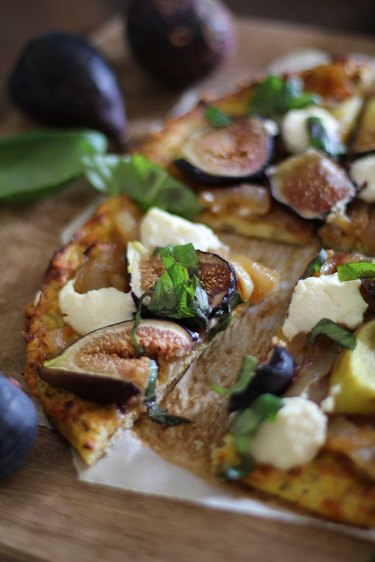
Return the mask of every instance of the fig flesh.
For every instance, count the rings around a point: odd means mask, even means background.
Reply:
[[[230,185],[261,178],[270,160],[273,147],[273,137],[266,130],[261,119],[254,117],[235,120],[226,127],[205,129],[191,136],[183,148],[181,157],[175,161],[175,165],[192,180],[206,185]]]
[[[312,149],[300,155],[289,158],[269,171],[268,175],[270,182],[272,194],[275,199],[291,208],[302,217],[308,219],[319,219],[331,211],[334,206],[346,204],[355,194],[354,187],[344,170],[337,164],[318,151]]]
[[[52,32],[38,36],[27,44],[20,56],[10,76],[9,87],[10,94],[14,102],[29,115],[47,125],[88,127],[100,130],[116,143],[121,144],[125,138],[126,121],[123,98],[116,76],[107,62],[88,42],[77,36],[61,32]]]
[[[45,362],[39,370],[39,374],[42,379],[54,386],[60,386],[77,394],[86,399],[101,402],[120,402],[125,405],[131,398],[143,393],[147,388],[150,376],[155,368],[155,361],[161,366],[179,359],[191,351],[196,342],[187,330],[172,322],[153,320],[143,320],[136,330],[136,336],[139,347],[143,350],[144,356],[138,358],[132,340],[133,321],[123,322],[102,328],[88,334],[69,346],[58,356]]]
[[[38,423],[38,418],[36,410],[32,401],[18,386],[0,372],[0,477],[7,476],[16,470],[22,463],[31,450],[37,433]]]
[[[127,37],[131,48],[139,63],[160,82],[175,88],[183,88],[206,76],[227,58],[233,51],[235,35],[234,25],[230,13],[220,0],[185,0],[177,2],[173,0],[133,0],[127,12]]]

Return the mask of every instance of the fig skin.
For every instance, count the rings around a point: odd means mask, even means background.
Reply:
[[[29,397],[19,388],[17,384],[12,382],[4,375],[0,373],[0,478],[9,475],[18,469],[29,453],[33,445],[37,433],[38,425],[38,416],[33,403]]]
[[[134,55],[142,67],[153,75],[159,82],[176,89],[181,89],[205,77],[216,68],[233,52],[235,43],[235,31],[231,13],[219,0],[181,0],[177,2],[173,0],[133,0],[127,12],[127,38]]]
[[[84,39],[74,35],[61,32],[49,32],[33,39],[26,45],[12,71],[9,80],[9,93],[14,102],[28,115],[47,125],[74,127],[87,127],[100,130],[118,145],[122,145],[125,140],[126,126],[126,117],[123,98],[117,78],[106,60]]]

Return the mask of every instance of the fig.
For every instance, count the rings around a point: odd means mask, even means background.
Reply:
[[[38,423],[38,416],[36,410],[32,401],[19,387],[16,382],[8,378],[4,375],[0,373],[0,477],[7,476],[16,470],[22,463],[29,453],[33,445],[37,433]]]
[[[143,320],[135,331],[138,347],[142,349],[144,356],[138,358],[133,343],[133,335],[134,321],[128,321],[101,328],[88,334],[69,346],[58,356],[46,361],[39,369],[40,377],[53,386],[60,386],[77,394],[86,399],[98,402],[120,402],[125,405],[129,400],[145,391],[148,385],[149,379],[155,367],[155,360],[160,366],[177,360],[191,351],[197,340],[193,338],[187,330],[172,322],[153,320]]]
[[[346,204],[355,194],[355,189],[344,170],[337,164],[318,151],[311,149],[301,155],[289,158],[268,171],[272,194],[275,199],[291,208],[302,217],[308,219],[319,219],[331,211],[334,206]]]
[[[233,52],[235,37],[234,24],[230,13],[220,0],[181,0],[177,3],[173,0],[133,0],[127,12],[127,37],[131,48],[140,65],[159,81],[171,87],[181,89],[205,77],[211,72]]]
[[[174,162],[178,169],[191,179],[200,183],[210,185],[228,185],[261,178],[265,169],[271,158],[273,146],[273,136],[268,133],[261,119],[255,117],[235,120],[226,127],[218,128],[207,128],[191,136],[183,148],[181,156]]]
[[[11,98],[25,113],[47,125],[88,127],[100,130],[116,143],[120,144],[125,140],[126,119],[123,99],[116,76],[106,60],[85,40],[77,36],[61,32],[49,32],[35,38],[26,45],[10,75],[9,90]]]

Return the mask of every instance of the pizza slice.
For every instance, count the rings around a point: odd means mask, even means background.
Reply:
[[[296,284],[285,321],[270,347],[269,356],[262,361],[252,356],[245,357],[237,382],[231,389],[218,388],[219,392],[230,394],[228,409],[231,419],[224,445],[214,451],[214,467],[221,477],[261,490],[328,519],[364,527],[375,527],[375,310],[374,305],[375,263],[362,255],[322,250],[308,266],[304,276]]]
[[[49,420],[89,465],[96,462],[107,450],[114,438],[144,412],[158,422],[170,425],[189,421],[158,408],[158,402],[166,388],[176,381],[207,346],[215,334],[225,329],[232,317],[244,312],[247,306],[266,295],[277,283],[277,274],[246,257],[235,254],[208,227],[191,222],[153,207],[144,215],[125,197],[109,198],[99,207],[93,218],[77,232],[70,243],[55,253],[35,302],[28,309],[26,380],[34,395],[38,396]]]

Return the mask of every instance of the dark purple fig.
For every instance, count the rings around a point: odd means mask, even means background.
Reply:
[[[241,393],[233,393],[230,398],[228,409],[231,412],[237,410],[247,408],[260,394],[269,393],[276,395],[282,395],[290,385],[293,379],[295,371],[295,363],[290,353],[283,346],[275,346],[271,356],[267,362],[260,365],[256,368],[255,372],[248,385]]]
[[[60,386],[77,394],[86,399],[98,402],[120,402],[124,404],[134,397],[146,391],[151,373],[155,368],[155,361],[160,365],[179,359],[191,351],[196,341],[187,330],[172,322],[156,320],[142,320],[136,331],[136,345],[144,352],[144,356],[137,357],[132,330],[134,325],[133,320],[104,327],[88,334],[68,347],[56,357],[45,362],[39,370],[40,378],[54,386]]]
[[[89,127],[102,131],[117,144],[121,144],[125,139],[126,119],[123,99],[116,76],[106,60],[85,40],[77,36],[61,32],[50,32],[37,37],[28,43],[24,49],[10,76],[9,85],[10,94],[15,103],[30,116],[48,125],[57,126]]]
[[[175,165],[189,178],[199,183],[210,185],[230,185],[258,179],[262,177],[265,169],[269,162],[272,155],[273,145],[273,137],[266,130],[261,119],[253,117],[235,120],[227,126],[220,128],[207,128],[190,137],[182,149],[181,157],[175,161]]]
[[[175,88],[183,88],[208,75],[233,52],[235,40],[235,31],[233,21],[230,13],[220,0],[133,0],[127,12],[127,35],[130,46],[139,63],[159,81]]]
[[[29,397],[18,387],[17,383],[12,381],[0,373],[0,477],[6,476],[17,470],[31,450],[37,433],[38,423],[38,416],[33,403]]]
[[[213,314],[224,308],[232,299],[237,288],[237,281],[235,271],[233,267],[229,262],[217,255],[212,253],[197,251],[197,255],[199,266],[199,278],[202,285],[207,294],[209,303],[212,309]]]

